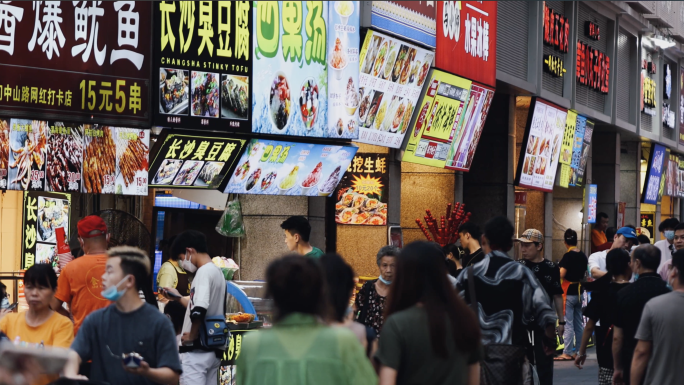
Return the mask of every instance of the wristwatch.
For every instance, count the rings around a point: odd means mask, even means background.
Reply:
[[[559,322],[559,325],[566,325],[566,323],[564,320],[563,322]]]

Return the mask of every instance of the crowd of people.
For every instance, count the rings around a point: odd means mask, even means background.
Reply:
[[[237,384],[482,384],[553,384],[554,361],[573,360],[580,369],[584,366],[591,337],[596,348],[600,384],[678,384],[677,363],[684,360],[678,321],[684,314],[684,236],[684,225],[667,218],[659,228],[665,239],[653,245],[639,238],[631,225],[610,231],[606,214],[601,214],[592,235],[592,252],[588,258],[579,247],[578,233],[568,228],[563,235],[567,251],[557,264],[544,258],[545,237],[538,229],[527,229],[516,239],[511,221],[501,216],[489,220],[482,230],[470,221],[459,227],[459,243],[443,247],[433,242],[412,242],[402,249],[386,245],[377,252],[378,279],[366,281],[355,294],[355,273],[340,254],[325,253],[310,244],[311,227],[305,217],[291,217],[281,224],[289,254],[271,262],[264,274],[268,296],[273,302],[273,326],[244,336],[236,365]],[[68,378],[115,384],[169,384],[216,385],[224,346],[214,345],[207,325],[225,319],[226,294],[224,275],[209,254],[205,234],[187,230],[161,245],[169,255],[157,276],[158,294],[151,293],[151,262],[145,251],[130,246],[108,247],[109,233],[102,218],[90,215],[78,222],[78,239],[84,254],[65,266],[58,278],[51,266],[37,263],[24,273],[24,291],[29,310],[20,313],[0,311],[0,332],[13,344],[69,348],[69,358],[61,374]],[[0,383],[45,385],[60,377],[18,367],[13,375],[0,370]],[[516,261],[509,254],[517,241],[521,258]],[[554,358],[559,339],[565,345],[561,354]]]

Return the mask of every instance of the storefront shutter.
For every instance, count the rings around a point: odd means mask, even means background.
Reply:
[[[634,80],[632,75],[636,64],[630,59],[636,46],[636,38],[632,35],[624,33],[620,31],[618,36],[617,47],[617,72],[623,76],[616,76],[617,95],[616,102],[616,111],[618,119],[634,124],[634,114],[630,113],[633,107],[632,96],[631,92],[632,86]]]
[[[497,18],[497,58],[497,70],[501,71],[520,79],[527,81],[528,57],[528,38],[529,8],[532,3],[523,1],[507,1],[498,3]]]
[[[576,26],[578,33],[579,40],[604,53],[607,54],[607,41],[608,19],[602,16],[581,2],[578,7],[578,22]],[[600,112],[604,112],[604,107],[607,100],[607,96],[586,86],[576,84],[576,102],[580,104]],[[598,41],[593,40],[586,36],[584,27],[587,20],[598,25],[601,32],[601,39]],[[611,56],[610,60],[615,60]]]
[[[555,77],[545,71],[542,71],[542,88],[559,96],[563,96],[563,89],[564,77]],[[568,55],[555,50],[553,46],[543,45],[543,54],[542,61],[545,56],[549,54],[558,57],[560,57],[564,62],[565,69],[568,70],[572,64],[567,58]],[[551,8],[554,12],[564,16],[566,15],[565,8],[566,2],[560,1],[546,1],[547,7]],[[568,76],[570,72],[569,71],[563,76]],[[543,63],[540,63],[541,68],[543,68]],[[569,6],[572,6],[572,3],[568,2]]]

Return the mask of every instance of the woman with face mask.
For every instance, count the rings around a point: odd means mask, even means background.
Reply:
[[[361,323],[374,329],[379,338],[380,331],[384,322],[384,308],[387,295],[394,276],[395,264],[395,260],[399,253],[399,249],[393,246],[383,246],[377,254],[376,260],[380,273],[378,279],[367,281],[362,287],[357,295],[355,302],[356,320]]]
[[[160,247],[163,253],[162,258],[166,260],[163,262],[157,275],[157,288],[161,288],[168,287],[177,289],[181,296],[188,296],[189,294],[190,283],[189,276],[186,271],[181,265],[178,256],[171,253],[170,249],[176,237],[172,236],[168,241],[164,240],[160,241]],[[159,301],[166,304],[168,301],[161,292],[158,296]]]
[[[69,319],[50,309],[50,303],[54,296],[57,286],[57,277],[52,267],[48,264],[35,264],[26,271],[24,277],[24,289],[25,297],[29,307],[28,311],[8,314],[0,320],[0,331],[6,334],[9,339],[15,343],[24,343],[30,346],[51,346],[63,348],[69,348],[74,338],[73,325]],[[31,384],[36,385],[47,384],[57,379],[58,375],[49,376],[41,375]]]

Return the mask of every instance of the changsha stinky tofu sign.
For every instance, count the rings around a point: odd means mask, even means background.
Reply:
[[[160,126],[239,131],[248,131],[251,109],[251,29],[252,7],[249,1],[163,1],[154,3],[154,77],[159,77],[158,89],[154,91],[155,124]]]
[[[104,2],[23,2],[13,1],[0,3],[0,68],[0,106],[9,115],[30,115],[47,119],[60,118],[85,122],[95,119],[100,123],[140,126],[148,125],[150,25],[152,3],[128,1]]]
[[[217,188],[242,152],[246,140],[221,137],[217,136],[198,136],[177,134],[173,133],[165,137],[149,172],[150,180],[150,186],[157,187],[190,188],[202,188],[206,189]]]

